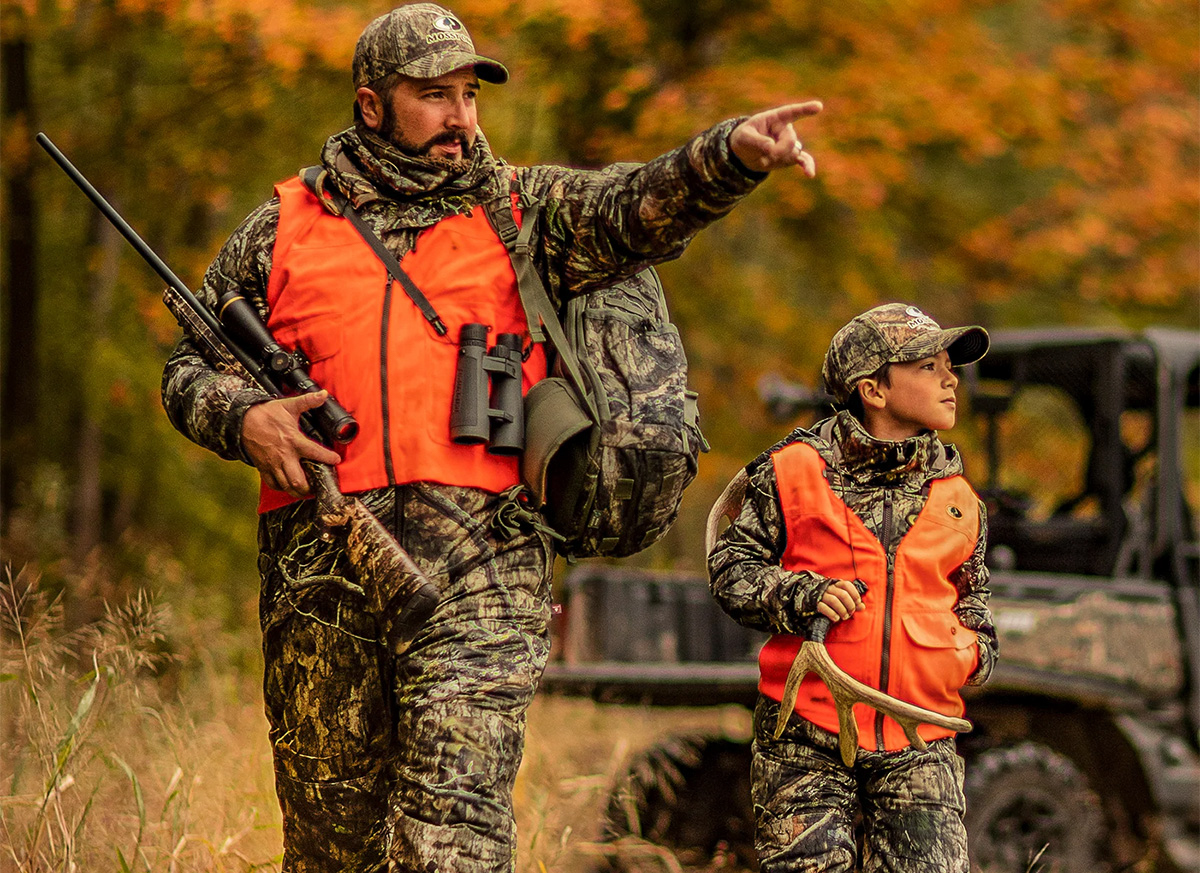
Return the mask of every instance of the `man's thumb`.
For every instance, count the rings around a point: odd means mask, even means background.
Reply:
[[[320,407],[328,399],[328,392],[323,390],[312,393],[307,393],[284,399],[284,403],[289,412],[298,416],[303,412]]]

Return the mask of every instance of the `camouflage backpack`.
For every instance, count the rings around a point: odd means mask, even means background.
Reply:
[[[709,450],[699,427],[697,395],[686,387],[686,359],[678,331],[669,320],[661,284],[653,268],[610,286],[574,297],[564,307],[561,322],[532,263],[530,241],[539,216],[539,203],[523,203],[523,221],[518,230],[508,197],[484,205],[489,219],[509,251],[533,341],[550,343],[556,353],[553,374],[536,384],[525,397],[526,445],[522,460],[522,478],[535,496],[550,526],[564,539],[560,550],[569,557],[627,557],[657,542],[675,521],[684,489],[696,476],[699,452]]]

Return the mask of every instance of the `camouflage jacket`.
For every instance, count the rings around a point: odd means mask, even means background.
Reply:
[[[716,125],[681,147],[645,164],[623,163],[592,171],[555,166],[511,167],[495,157],[481,133],[467,165],[407,156],[360,125],[329,137],[320,159],[329,174],[398,259],[409,251],[421,230],[506,193],[514,180],[524,195],[542,201],[542,218],[533,258],[550,295],[557,301],[630,275],[647,266],[678,257],[698,230],[727,213],[765,177],[745,169],[728,148],[728,137],[740,118]],[[234,376],[216,372],[185,334],[165,366],[162,389],[164,406],[174,426],[195,442],[226,458],[245,460],[240,440],[242,418],[249,407],[269,398],[262,391]],[[255,305],[264,321],[268,313],[266,299],[279,216],[279,199],[273,198],[252,212],[228,239],[207,272],[198,296],[211,308],[227,290],[236,290]]]
[[[808,430],[798,429],[748,466],[749,484],[739,517],[720,538],[709,559],[711,590],[720,605],[741,625],[773,633],[802,633],[809,619],[817,614],[817,606],[831,580],[812,571],[790,572],[780,566],[787,537],[771,453],[799,440],[815,448],[827,464],[826,475],[832,488],[875,535],[882,539],[885,491],[891,494],[892,520],[889,542],[884,543],[890,569],[900,543],[922,510],[931,480],[962,474],[960,453],[930,432],[899,442],[875,440],[849,412],[842,412]],[[967,684],[982,684],[988,677],[998,654],[997,637],[987,603],[990,595],[984,557],[987,535],[986,512],[981,501],[979,538],[972,556],[951,576],[959,592],[955,612],[964,626],[976,632],[979,642],[979,665]]]

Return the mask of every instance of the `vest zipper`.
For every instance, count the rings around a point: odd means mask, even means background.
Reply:
[[[388,360],[390,317],[390,311],[394,278],[390,274],[386,274],[381,329],[380,371],[381,385],[381,405],[384,460],[388,486],[396,485],[390,438],[390,405],[388,381]]]
[[[892,630],[892,617],[895,583],[895,573],[894,554],[890,548],[893,521],[892,498],[890,490],[884,489],[884,505],[882,523],[883,544],[886,556],[887,578],[883,626],[880,681],[879,690],[888,694],[890,664],[890,642]],[[877,751],[883,751],[885,747],[883,729],[884,715],[876,711],[875,724]]]

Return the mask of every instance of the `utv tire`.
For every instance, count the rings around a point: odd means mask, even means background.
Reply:
[[[966,824],[973,869],[995,873],[1026,873],[1032,869],[1044,873],[1099,873],[1107,868],[1101,865],[1099,849],[1104,828],[1100,803],[1081,772],[1069,759],[1041,744],[1027,743],[983,751],[966,766],[965,789],[967,803]]]
[[[755,869],[752,807],[749,790],[750,744],[695,736],[669,738],[639,755],[631,762],[627,777],[610,798],[607,813],[607,838],[619,845],[632,839],[634,847],[642,841],[670,850],[683,869]],[[619,852],[612,860],[611,869],[626,871],[648,869],[634,853]],[[660,861],[652,869],[663,869]]]

